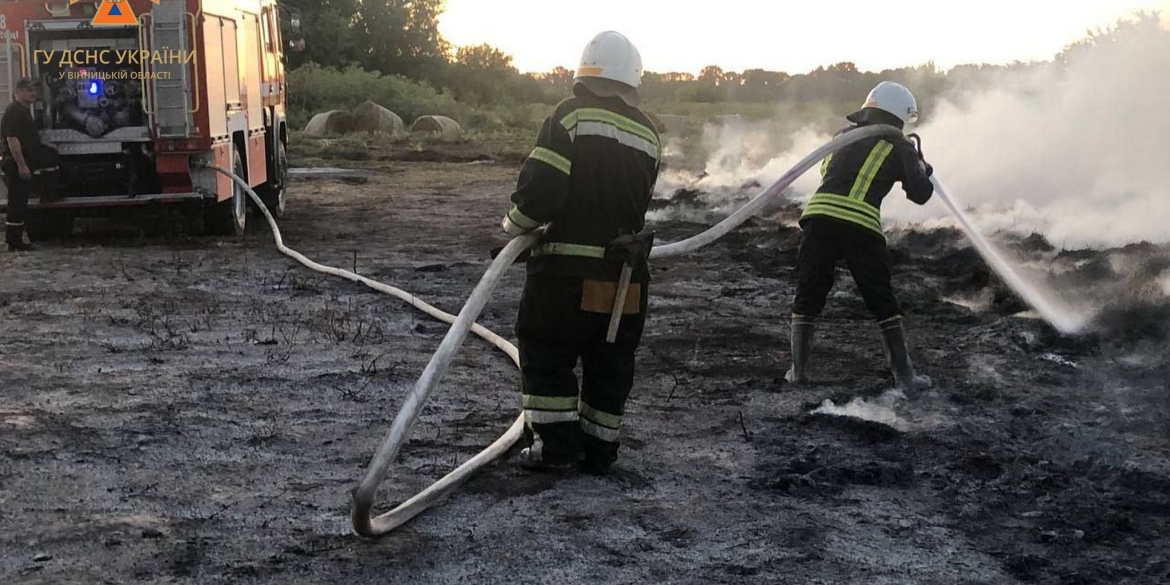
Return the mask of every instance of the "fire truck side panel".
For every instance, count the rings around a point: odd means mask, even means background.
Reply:
[[[208,134],[214,141],[228,138],[223,58],[224,53],[222,35],[223,28],[219,17],[205,14],[202,26],[203,42],[199,46],[202,51],[201,60],[203,67],[203,84],[205,88],[207,125]]]
[[[265,6],[261,20],[261,33],[263,48],[261,52],[262,76],[261,95],[264,105],[270,107],[282,102],[283,84],[282,69],[279,65],[283,54],[283,45],[280,37],[279,20],[275,6]]]
[[[262,53],[260,42],[257,15],[244,13],[242,21],[239,49],[240,71],[244,81],[241,87],[242,98],[245,102],[251,129],[256,130],[263,130],[263,120],[261,94],[260,57]]]
[[[238,96],[238,78],[236,74],[236,60],[234,56],[234,22],[226,18],[205,12],[202,17],[203,42],[198,45],[203,52],[205,95],[207,99],[207,122],[208,134],[213,142],[213,154],[215,163],[227,169],[232,169],[230,120],[231,116],[230,105],[234,96]],[[216,174],[216,202],[224,201],[232,197],[232,182],[228,177]]]
[[[268,158],[266,168],[268,176],[278,178],[281,171],[277,157],[283,143],[288,142],[285,126],[283,63],[284,46],[280,31],[280,20],[277,4],[264,4],[259,19],[260,46],[258,63],[260,68],[260,97],[268,130],[266,134],[267,152],[273,155]]]
[[[221,142],[213,145],[212,149],[213,159],[214,163],[223,168],[232,169],[232,144],[229,142]],[[231,179],[221,173],[215,172],[218,201],[223,201],[231,197],[233,185]],[[223,195],[227,193],[227,198]]]
[[[267,166],[265,136],[264,130],[258,132],[254,132],[247,138],[247,152],[246,163],[248,170],[248,176],[250,185],[255,186],[262,184],[267,181]]]
[[[253,187],[265,183],[268,179],[266,149],[264,140],[265,126],[261,96],[260,57],[263,52],[259,32],[258,10],[257,13],[244,12],[241,19],[239,49],[240,70],[243,80],[241,87],[241,98],[245,104],[247,124],[247,153],[245,159],[248,170],[248,181]]]
[[[238,29],[236,20],[224,17],[220,19],[222,30],[222,54],[221,59],[224,84],[224,93],[229,110],[234,109],[242,109],[243,106],[240,93],[241,87],[238,53]]]
[[[156,158],[156,165],[163,188],[164,193],[186,192],[191,190],[190,184],[188,156],[184,154],[158,154]]]

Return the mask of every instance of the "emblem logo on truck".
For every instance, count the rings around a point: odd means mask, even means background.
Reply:
[[[102,0],[91,22],[95,26],[133,26],[138,24],[137,18],[128,2],[124,0]],[[71,5],[83,0],[70,0]],[[152,0],[153,3],[158,4],[161,0]]]

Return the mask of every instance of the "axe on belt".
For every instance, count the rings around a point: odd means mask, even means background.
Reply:
[[[653,245],[655,235],[653,231],[646,230],[636,234],[619,236],[608,245],[606,251],[605,259],[620,260],[623,264],[615,296],[606,338],[607,343],[614,343],[625,306],[630,283],[634,270],[642,266],[648,258]]]

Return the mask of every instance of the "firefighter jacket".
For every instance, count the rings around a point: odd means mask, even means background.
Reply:
[[[884,240],[880,209],[882,201],[896,182],[901,181],[908,198],[918,204],[925,204],[933,194],[933,185],[916,149],[908,138],[891,139],[882,137],[873,137],[853,143],[826,158],[821,166],[822,183],[803,211],[801,221],[814,217],[825,218],[859,227]],[[855,126],[842,131],[847,132],[862,127]]]
[[[616,98],[602,98],[577,85],[574,97],[562,102],[542,126],[535,148],[523,164],[507,218],[520,229],[530,230],[549,223],[542,242],[533,248],[527,265],[529,274],[554,275],[610,281],[618,280],[622,263],[604,258],[607,244],[619,236],[641,231],[657,177],[661,153],[659,138],[654,125],[644,113]],[[650,277],[644,261],[633,275],[633,282],[646,283]]]

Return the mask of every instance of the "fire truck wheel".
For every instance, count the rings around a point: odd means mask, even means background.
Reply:
[[[216,203],[211,207],[207,221],[208,226],[212,234],[224,236],[238,236],[244,234],[246,222],[248,194],[237,182],[233,181],[232,199]],[[238,152],[233,152],[233,172],[237,177],[246,178],[242,159]]]
[[[284,216],[286,204],[285,194],[288,170],[286,150],[282,142],[278,147],[276,165],[276,181],[271,181],[255,189],[269,211],[274,218],[279,219]]]

